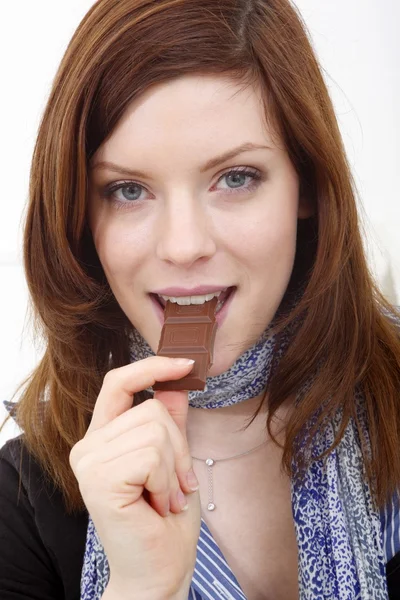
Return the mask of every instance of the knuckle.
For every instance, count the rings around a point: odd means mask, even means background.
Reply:
[[[176,460],[180,463],[190,462],[191,460],[190,453],[187,447],[182,445],[176,451]]]
[[[117,369],[115,368],[110,370],[104,375],[103,382],[103,384],[107,384],[107,385],[111,382],[115,380]]]
[[[175,460],[177,471],[185,474],[192,466],[192,459],[191,455],[190,450],[187,444],[182,440],[182,443],[179,444],[175,450]]]
[[[147,405],[154,415],[155,418],[161,421],[165,419],[166,414],[169,414],[166,408],[161,401],[156,398],[152,398],[148,400],[147,401]]]
[[[150,433],[152,440],[160,445],[165,445],[168,441],[169,437],[167,427],[162,423],[158,421],[151,421],[149,424]]]
[[[95,470],[95,466],[93,462],[93,455],[89,454],[84,454],[86,455],[81,456],[76,460],[73,468],[75,475],[78,480],[86,478],[86,473],[93,475]]]
[[[160,450],[156,447],[151,445],[148,449],[148,454],[147,458],[149,467],[152,470],[158,469],[161,466],[162,462],[162,456]]]
[[[187,453],[183,453],[178,456],[176,456],[175,463],[176,472],[178,473],[180,477],[186,478],[187,473],[191,469],[192,465],[192,460],[189,454]]]

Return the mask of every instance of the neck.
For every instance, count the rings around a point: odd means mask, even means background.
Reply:
[[[208,409],[188,407],[187,433],[190,450],[192,455],[201,458],[214,454],[216,458],[223,458],[249,450],[267,440],[269,436],[266,427],[267,415],[267,400],[264,393],[260,395],[227,407]],[[273,423],[273,432],[277,433],[282,429],[289,405],[286,401],[278,411]],[[264,402],[257,416],[249,426],[245,428],[254,414],[263,398]]]

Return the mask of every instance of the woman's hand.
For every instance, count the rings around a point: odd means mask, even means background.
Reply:
[[[156,356],[111,371],[106,375],[94,409],[92,420],[86,435],[71,449],[70,464],[79,483],[82,496],[102,542],[110,567],[109,589],[123,598],[152,599],[187,598],[195,564],[197,543],[200,531],[200,500],[198,492],[194,493],[186,476],[193,467],[186,436],[188,405],[187,392],[156,392],[157,397],[132,408],[133,394],[161,381],[180,379],[191,371],[192,363],[180,363],[174,359]],[[183,512],[178,496],[181,490],[187,495],[188,510]]]

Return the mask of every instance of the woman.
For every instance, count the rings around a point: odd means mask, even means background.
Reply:
[[[33,159],[24,244],[25,268],[37,322],[46,340],[46,351],[14,410],[24,434],[1,449],[0,588],[2,599],[217,599],[400,599],[400,547],[396,493],[400,484],[399,431],[400,344],[397,329],[398,313],[385,301],[369,275],[359,232],[353,184],[332,105],[299,14],[286,0],[99,0],[76,31],[60,67],[41,124]],[[177,380],[189,373],[194,364],[156,355],[166,302],[205,303],[216,293],[219,298],[214,358],[204,392],[153,392],[154,381]]]

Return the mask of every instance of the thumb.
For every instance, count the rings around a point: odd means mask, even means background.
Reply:
[[[187,431],[186,431],[188,411],[188,391],[156,391],[154,395],[167,409],[169,413],[178,427],[185,441],[187,442]]]

